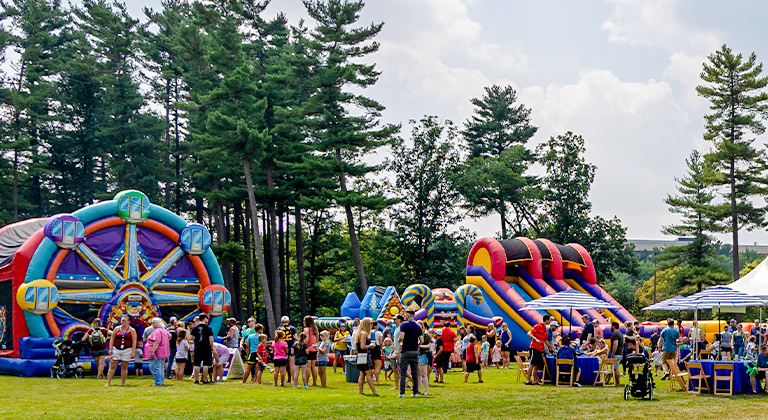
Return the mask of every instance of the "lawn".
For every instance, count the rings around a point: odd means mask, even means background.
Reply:
[[[709,418],[753,418],[764,417],[767,397],[750,395],[729,397],[699,396],[676,391],[669,393],[667,381],[657,382],[655,401],[630,399],[624,402],[622,387],[556,388],[552,385],[528,386],[516,383],[516,371],[484,370],[486,383],[480,385],[475,374],[466,385],[459,373],[448,374],[445,385],[431,386],[427,397],[398,399],[390,381],[378,389],[384,397],[358,396],[356,384],[345,383],[343,374],[330,374],[328,388],[312,387],[308,390],[269,386],[240,385],[237,381],[208,385],[195,385],[191,382],[168,381],[172,386],[157,388],[151,387],[151,378],[129,378],[127,386],[104,387],[104,381],[92,378],[57,380],[45,378],[23,378],[0,376],[0,419],[101,419],[120,418],[143,419],[241,419],[254,418],[277,419],[341,419],[346,418],[369,419],[410,419],[414,418],[493,419],[497,418],[538,419],[616,419],[631,418],[654,419]]]

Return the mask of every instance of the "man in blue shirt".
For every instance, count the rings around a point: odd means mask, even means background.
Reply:
[[[400,391],[399,398],[403,398],[405,395],[408,367],[411,367],[411,374],[413,382],[413,392],[412,397],[418,397],[418,379],[419,375],[418,366],[418,352],[419,340],[422,334],[422,330],[413,320],[416,312],[410,308],[406,310],[406,317],[407,321],[401,324],[398,339],[400,343]]]
[[[758,356],[757,363],[757,370],[756,374],[750,376],[750,381],[753,393],[757,393],[757,386],[756,384],[757,380],[764,380],[764,389],[767,394],[768,392],[768,387],[765,383],[766,375],[766,371],[768,371],[768,347],[765,343],[761,345],[761,352]]]
[[[576,363],[576,357],[577,359],[576,350],[570,346],[571,342],[569,337],[563,337],[561,341],[562,345],[557,352],[557,359],[568,359],[574,361],[574,370],[575,378],[573,382],[573,387],[580,387],[579,381],[581,372]]]
[[[666,370],[662,380],[666,379],[669,375],[667,360],[675,360],[677,352],[678,341],[680,337],[680,332],[675,328],[673,319],[668,319],[667,324],[669,325],[661,332],[662,348],[662,367]]]

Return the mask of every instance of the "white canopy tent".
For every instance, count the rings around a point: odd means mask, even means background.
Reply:
[[[734,290],[764,299],[768,299],[768,258],[766,258],[756,267],[746,275],[738,280],[726,286]]]

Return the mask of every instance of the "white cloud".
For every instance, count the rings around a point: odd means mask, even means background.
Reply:
[[[614,10],[610,18],[603,23],[602,28],[607,31],[611,42],[633,46],[642,45],[661,48],[670,51],[676,51],[682,49],[692,49],[698,51],[711,51],[720,45],[717,34],[700,30],[678,19],[676,8],[679,1],[675,0],[607,0],[614,5]]]
[[[580,79],[574,84],[551,84],[544,87],[528,87],[521,91],[521,100],[533,109],[533,123],[542,128],[535,138],[540,142],[569,130],[584,137],[587,149],[586,158],[598,168],[590,198],[594,204],[594,212],[605,217],[619,216],[629,229],[629,236],[650,236],[648,226],[660,226],[674,221],[676,216],[669,214],[663,202],[664,197],[675,190],[674,177],[682,175],[680,171],[693,145],[691,137],[687,134],[691,124],[689,116],[677,103],[671,87],[668,83],[650,79],[643,83],[622,81],[611,71],[592,69],[580,72]]]

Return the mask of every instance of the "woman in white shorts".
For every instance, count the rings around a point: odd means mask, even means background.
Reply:
[[[110,386],[112,377],[113,377],[119,361],[121,368],[121,382],[124,386],[128,372],[128,362],[134,359],[137,343],[137,334],[135,329],[130,326],[131,317],[124,313],[120,318],[120,325],[116,327],[111,335],[110,339],[108,357],[110,361],[110,366],[106,386]]]

